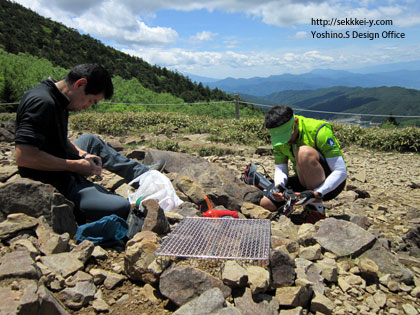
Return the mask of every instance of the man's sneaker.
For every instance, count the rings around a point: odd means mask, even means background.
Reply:
[[[155,163],[147,166],[149,170],[156,170],[160,172],[163,172],[165,168],[166,164],[166,161],[164,160],[159,160]]]
[[[305,223],[309,223],[314,224],[319,221],[323,219],[325,219],[325,214],[320,212],[319,213],[319,209],[315,208],[315,206],[311,204],[308,204],[304,209],[303,213],[305,213],[306,219],[305,218]]]
[[[312,204],[308,204],[300,214],[292,215],[291,219],[294,224],[300,224],[309,223],[314,224],[320,220],[325,219],[325,214],[319,212],[316,207]]]
[[[309,202],[306,206],[310,206],[309,205],[316,209],[319,213],[323,214],[325,213],[324,210],[323,202],[322,201],[318,202],[312,201],[313,202]]]

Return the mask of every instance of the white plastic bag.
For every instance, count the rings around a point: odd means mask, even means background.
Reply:
[[[138,198],[143,197],[142,200],[154,199],[158,201],[161,208],[166,212],[171,210],[177,207],[182,204],[182,200],[177,196],[170,180],[163,174],[156,170],[152,170],[144,173],[138,177],[134,179],[128,184],[127,191],[127,196],[130,204],[135,204]],[[137,190],[133,192],[131,186],[138,181],[139,186]]]

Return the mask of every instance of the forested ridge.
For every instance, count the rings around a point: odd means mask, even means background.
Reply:
[[[135,78],[126,80],[119,76],[113,76],[114,94],[109,102],[101,102],[91,107],[91,111],[99,112],[149,112],[153,111],[168,112],[180,112],[189,115],[205,115],[206,117],[223,118],[235,118],[235,105],[233,101],[220,101],[200,102],[191,104],[185,103],[183,99],[175,96],[169,93],[158,93],[146,88]],[[53,65],[48,59],[41,58],[25,53],[14,54],[6,52],[0,47],[0,112],[15,112],[20,99],[27,90],[36,85],[41,81],[49,77],[56,80],[63,78],[68,71],[67,69]],[[263,115],[261,111],[250,105],[240,105],[239,108],[241,117],[258,117]]]
[[[231,100],[232,96],[225,93],[218,89],[211,89],[202,85],[194,83],[187,77],[162,67],[151,65],[140,58],[128,55],[104,44],[88,35],[80,34],[77,30],[69,28],[62,24],[43,17],[32,11],[16,3],[6,0],[0,0],[0,47],[11,54],[25,53],[49,60],[53,65],[68,69],[77,64],[97,62],[101,64],[110,71],[112,75],[128,80],[135,78],[146,88],[158,93],[169,93],[188,102],[218,100]]]

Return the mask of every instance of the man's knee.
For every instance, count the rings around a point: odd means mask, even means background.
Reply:
[[[82,135],[75,140],[75,144],[82,149],[86,151],[90,151],[94,148],[96,148],[100,147],[104,145],[104,142],[98,137],[92,134],[88,133]]]
[[[130,211],[130,205],[129,201],[124,198],[124,200],[121,200],[120,203],[119,208],[118,206],[115,212],[117,215],[124,219],[127,219]]]
[[[268,210],[273,212],[277,210],[277,208],[271,200],[264,196],[260,201],[260,206]]]
[[[296,149],[295,155],[297,158],[297,162],[300,163],[308,163],[315,162],[319,161],[319,155],[318,151],[314,148],[309,146],[301,146]]]
[[[98,137],[94,135],[89,133],[84,133],[86,134],[83,134],[75,140],[78,142],[83,142],[88,144],[91,143],[98,141],[100,141]]]

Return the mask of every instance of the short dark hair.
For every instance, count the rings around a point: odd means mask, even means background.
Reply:
[[[269,129],[277,127],[282,125],[290,120],[293,116],[293,112],[292,108],[289,107],[284,105],[277,105],[273,107],[272,107],[267,113],[265,117],[265,125],[267,129]]]
[[[103,93],[105,99],[110,99],[112,96],[114,91],[111,77],[107,70],[98,64],[83,64],[77,65],[71,69],[71,71],[66,75],[65,79],[68,84],[72,84],[81,78],[85,78],[87,81],[87,85],[85,89],[85,94],[90,94],[97,95]]]

